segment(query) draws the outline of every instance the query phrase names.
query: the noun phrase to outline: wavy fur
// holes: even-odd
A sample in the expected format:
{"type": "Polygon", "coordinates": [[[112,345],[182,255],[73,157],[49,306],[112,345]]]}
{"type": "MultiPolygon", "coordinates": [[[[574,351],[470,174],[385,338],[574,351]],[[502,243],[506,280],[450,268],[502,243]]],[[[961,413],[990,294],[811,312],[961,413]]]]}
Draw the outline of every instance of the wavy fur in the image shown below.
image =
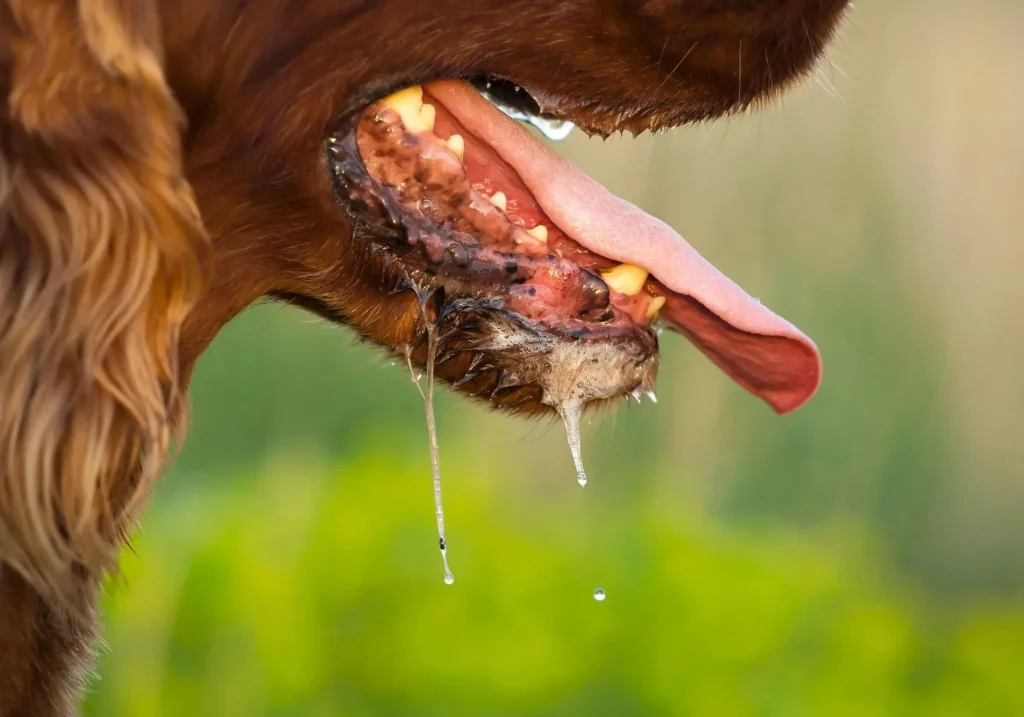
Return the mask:
{"type": "Polygon", "coordinates": [[[183,403],[178,384],[177,347],[179,328],[201,289],[201,254],[207,242],[191,191],[183,176],[180,145],[182,115],[164,79],[156,9],[151,3],[113,0],[6,0],[8,55],[2,58],[2,81],[8,102],[0,119],[0,543],[0,562],[16,571],[47,600],[70,609],[83,578],[95,578],[114,567],[120,540],[137,508],[149,492],[183,403]]]}

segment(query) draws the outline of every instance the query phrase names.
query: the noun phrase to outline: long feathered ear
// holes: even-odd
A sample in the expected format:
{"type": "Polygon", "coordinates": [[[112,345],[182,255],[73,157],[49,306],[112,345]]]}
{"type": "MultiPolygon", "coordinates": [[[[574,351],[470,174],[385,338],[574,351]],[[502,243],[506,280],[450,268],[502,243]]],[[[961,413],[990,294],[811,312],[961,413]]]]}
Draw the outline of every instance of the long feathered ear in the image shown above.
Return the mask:
{"type": "Polygon", "coordinates": [[[205,236],[191,190],[183,176],[181,150],[182,116],[164,77],[158,13],[153,0],[0,0],[0,233],[0,569],[15,569],[54,606],[71,607],[83,578],[95,578],[114,566],[121,540],[159,468],[184,401],[179,394],[177,358],[179,327],[201,289],[205,236]]]}

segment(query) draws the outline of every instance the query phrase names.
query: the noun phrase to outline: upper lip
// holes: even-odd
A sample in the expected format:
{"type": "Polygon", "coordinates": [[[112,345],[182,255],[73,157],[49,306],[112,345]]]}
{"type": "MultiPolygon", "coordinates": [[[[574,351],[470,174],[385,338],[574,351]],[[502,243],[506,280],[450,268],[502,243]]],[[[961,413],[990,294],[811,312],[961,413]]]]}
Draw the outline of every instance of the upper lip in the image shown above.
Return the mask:
{"type": "Polygon", "coordinates": [[[551,113],[543,111],[528,90],[514,83],[496,78],[471,78],[471,82],[484,98],[488,100],[511,118],[528,122],[542,131],[548,139],[555,140],[564,139],[575,126],[572,122],[551,113]],[[501,81],[510,84],[513,97],[509,98],[509,88],[498,85],[501,81]]]}

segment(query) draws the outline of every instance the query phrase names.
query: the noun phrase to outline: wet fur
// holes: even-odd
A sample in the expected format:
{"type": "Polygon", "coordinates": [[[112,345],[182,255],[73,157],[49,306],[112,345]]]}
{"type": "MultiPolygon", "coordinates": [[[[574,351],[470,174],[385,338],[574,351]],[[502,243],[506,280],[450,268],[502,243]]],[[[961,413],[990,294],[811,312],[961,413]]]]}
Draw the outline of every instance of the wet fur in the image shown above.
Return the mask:
{"type": "MultiPolygon", "coordinates": [[[[335,201],[324,164],[324,140],[337,120],[398,84],[466,74],[491,74],[525,84],[545,106],[593,132],[657,129],[713,118],[769,97],[805,73],[826,44],[848,0],[515,0],[467,2],[463,0],[271,0],[184,2],[173,0],[0,0],[0,239],[0,717],[71,715],[93,642],[97,583],[113,567],[124,536],[148,493],[181,419],[189,374],[197,358],[227,321],[258,298],[275,295],[347,324],[378,344],[396,349],[420,334],[420,305],[412,292],[390,293],[351,240],[352,225],[335,201]]],[[[468,372],[469,357],[452,362],[441,377],[454,383],[468,372]]]]}

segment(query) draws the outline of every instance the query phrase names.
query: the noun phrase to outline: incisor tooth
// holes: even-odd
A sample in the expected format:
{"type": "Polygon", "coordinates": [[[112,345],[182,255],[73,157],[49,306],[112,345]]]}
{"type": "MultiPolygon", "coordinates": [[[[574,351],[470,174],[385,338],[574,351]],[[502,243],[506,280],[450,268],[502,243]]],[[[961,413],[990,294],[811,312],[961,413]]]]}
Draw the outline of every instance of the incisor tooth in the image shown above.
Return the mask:
{"type": "Polygon", "coordinates": [[[666,303],[666,298],[663,296],[654,296],[652,299],[648,307],[647,314],[647,318],[649,321],[655,318],[666,303]]]}
{"type": "Polygon", "coordinates": [[[546,243],[548,238],[548,231],[545,225],[540,224],[526,232],[542,243],[546,243]]]}
{"type": "Polygon", "coordinates": [[[489,198],[490,202],[503,211],[507,210],[507,199],[504,193],[499,191],[497,192],[489,198]]]}
{"type": "Polygon", "coordinates": [[[446,145],[451,152],[457,156],[460,161],[463,161],[465,152],[465,142],[462,136],[454,133],[446,142],[446,145]]]}
{"type": "Polygon", "coordinates": [[[622,264],[612,269],[602,272],[602,277],[607,285],[613,290],[628,296],[632,296],[639,293],[647,279],[649,272],[638,266],[630,264],[622,264]]]}

